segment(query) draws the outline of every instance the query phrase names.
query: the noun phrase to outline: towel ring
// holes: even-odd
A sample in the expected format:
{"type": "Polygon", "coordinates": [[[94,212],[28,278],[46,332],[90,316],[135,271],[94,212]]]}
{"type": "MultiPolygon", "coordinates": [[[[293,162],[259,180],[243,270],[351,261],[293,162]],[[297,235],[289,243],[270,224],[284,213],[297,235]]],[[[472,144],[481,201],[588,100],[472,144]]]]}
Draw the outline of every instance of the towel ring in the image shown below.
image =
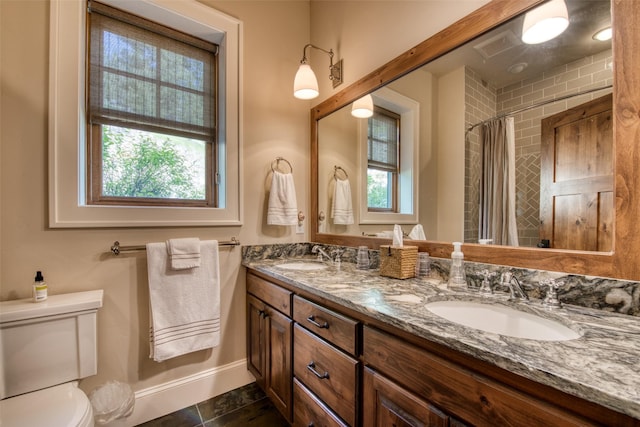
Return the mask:
{"type": "Polygon", "coordinates": [[[338,174],[341,170],[345,177],[344,180],[348,179],[348,175],[345,169],[339,166],[335,165],[334,166],[334,179],[338,180],[338,174]]]}
{"type": "Polygon", "coordinates": [[[274,172],[278,169],[280,162],[280,161],[284,161],[289,167],[290,171],[290,173],[293,173],[293,169],[291,164],[289,161],[282,157],[277,157],[271,164],[271,168],[272,172],[274,172]],[[274,166],[275,163],[275,168],[274,166]]]}

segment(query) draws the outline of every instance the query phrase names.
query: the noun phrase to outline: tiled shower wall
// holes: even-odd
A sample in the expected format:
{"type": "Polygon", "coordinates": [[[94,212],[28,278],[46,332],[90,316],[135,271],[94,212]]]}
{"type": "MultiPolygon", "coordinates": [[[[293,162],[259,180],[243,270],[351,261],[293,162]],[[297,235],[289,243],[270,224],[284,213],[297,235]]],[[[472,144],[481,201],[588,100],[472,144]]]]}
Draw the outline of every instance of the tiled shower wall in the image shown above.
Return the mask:
{"type": "MultiPolygon", "coordinates": [[[[479,234],[479,193],[480,189],[479,182],[481,174],[481,138],[479,128],[465,133],[465,199],[464,236],[465,242],[477,243],[479,234]]],[[[465,67],[465,128],[471,125],[496,116],[497,96],[496,89],[487,84],[473,69],[465,67]]]]}
{"type": "MultiPolygon", "coordinates": [[[[612,84],[612,54],[610,49],[592,56],[581,59],[547,71],[538,77],[524,80],[502,88],[491,88],[471,69],[466,69],[466,127],[488,118],[542,102],[575,93],[612,84]],[[496,104],[490,105],[491,99],[495,99],[496,104]],[[486,94],[492,90],[493,95],[486,94]]],[[[597,98],[611,92],[611,88],[534,108],[514,115],[516,143],[516,201],[519,241],[520,245],[534,247],[538,243],[540,162],[540,123],[541,119],[597,98]]],[[[469,176],[465,178],[465,205],[465,240],[471,242],[477,241],[478,225],[478,184],[480,180],[480,127],[476,127],[467,137],[465,162],[469,176]]]]}

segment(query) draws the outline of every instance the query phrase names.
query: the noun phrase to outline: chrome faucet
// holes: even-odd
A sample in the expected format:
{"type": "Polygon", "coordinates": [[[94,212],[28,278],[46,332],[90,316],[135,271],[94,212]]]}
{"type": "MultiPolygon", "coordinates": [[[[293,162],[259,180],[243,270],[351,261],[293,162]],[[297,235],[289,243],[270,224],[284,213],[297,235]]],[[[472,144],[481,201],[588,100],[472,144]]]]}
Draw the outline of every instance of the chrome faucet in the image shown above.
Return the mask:
{"type": "Polygon", "coordinates": [[[323,256],[326,257],[329,262],[331,262],[332,261],[331,256],[324,251],[319,245],[314,245],[312,248],[311,252],[315,254],[316,252],[318,255],[317,257],[319,261],[324,261],[323,256]]]}
{"type": "Polygon", "coordinates": [[[541,285],[548,287],[547,293],[543,301],[542,305],[546,308],[554,309],[562,307],[562,303],[559,301],[557,291],[557,290],[565,283],[561,281],[557,282],[553,279],[548,279],[540,282],[541,285]]]}
{"type": "Polygon", "coordinates": [[[479,289],[479,294],[489,295],[493,294],[493,288],[492,288],[490,280],[496,273],[490,272],[486,269],[485,269],[480,272],[481,277],[482,276],[483,276],[483,280],[479,289]]]}
{"type": "Polygon", "coordinates": [[[504,272],[501,276],[501,285],[509,287],[510,293],[510,300],[523,300],[530,301],[522,286],[518,279],[510,272],[504,272]]]}

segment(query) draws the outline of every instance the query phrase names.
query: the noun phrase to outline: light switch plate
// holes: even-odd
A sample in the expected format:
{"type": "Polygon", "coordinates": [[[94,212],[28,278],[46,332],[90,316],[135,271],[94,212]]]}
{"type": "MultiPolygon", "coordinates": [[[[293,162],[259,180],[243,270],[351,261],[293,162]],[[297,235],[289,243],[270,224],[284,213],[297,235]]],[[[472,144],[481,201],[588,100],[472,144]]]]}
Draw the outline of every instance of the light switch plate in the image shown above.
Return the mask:
{"type": "Polygon", "coordinates": [[[296,234],[304,234],[304,224],[305,223],[296,225],[296,234]]]}

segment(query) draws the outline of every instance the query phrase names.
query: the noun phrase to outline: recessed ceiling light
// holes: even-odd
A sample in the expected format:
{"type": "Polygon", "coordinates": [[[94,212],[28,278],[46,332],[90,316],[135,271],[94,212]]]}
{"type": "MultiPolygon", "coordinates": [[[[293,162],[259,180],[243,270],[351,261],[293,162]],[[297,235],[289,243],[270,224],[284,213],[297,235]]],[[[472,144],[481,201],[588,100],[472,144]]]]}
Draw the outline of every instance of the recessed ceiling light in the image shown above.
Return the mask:
{"type": "Polygon", "coordinates": [[[602,41],[606,41],[611,39],[612,37],[612,28],[610,27],[606,27],[598,31],[593,35],[593,39],[595,40],[602,41]]]}
{"type": "Polygon", "coordinates": [[[522,63],[517,63],[510,66],[507,70],[508,72],[513,74],[517,74],[523,71],[528,65],[528,63],[524,62],[520,62],[522,63]]]}

